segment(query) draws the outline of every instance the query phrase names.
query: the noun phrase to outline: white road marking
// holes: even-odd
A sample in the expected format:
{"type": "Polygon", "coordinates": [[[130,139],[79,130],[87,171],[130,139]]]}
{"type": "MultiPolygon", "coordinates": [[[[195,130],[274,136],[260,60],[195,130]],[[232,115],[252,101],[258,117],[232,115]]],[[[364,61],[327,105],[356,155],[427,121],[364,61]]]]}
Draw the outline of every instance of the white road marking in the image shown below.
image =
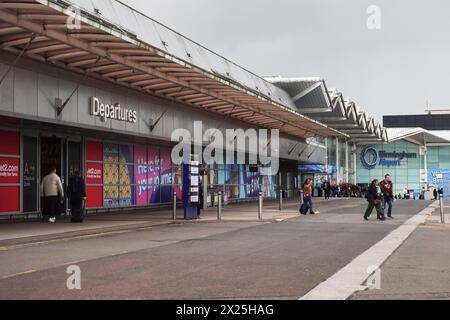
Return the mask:
{"type": "Polygon", "coordinates": [[[298,300],[346,300],[357,291],[363,290],[367,288],[364,284],[370,276],[367,272],[368,267],[373,266],[381,266],[393,253],[411,234],[417,227],[425,222],[428,217],[434,210],[434,203],[422,211],[408,220],[402,225],[388,235],[356,258],[343,268],[336,273],[331,277],[314,288],[298,300]]]}
{"type": "Polygon", "coordinates": [[[29,274],[36,272],[36,270],[30,270],[26,271],[18,273],[5,276],[2,276],[2,279],[6,279],[10,278],[24,275],[29,274]]]}

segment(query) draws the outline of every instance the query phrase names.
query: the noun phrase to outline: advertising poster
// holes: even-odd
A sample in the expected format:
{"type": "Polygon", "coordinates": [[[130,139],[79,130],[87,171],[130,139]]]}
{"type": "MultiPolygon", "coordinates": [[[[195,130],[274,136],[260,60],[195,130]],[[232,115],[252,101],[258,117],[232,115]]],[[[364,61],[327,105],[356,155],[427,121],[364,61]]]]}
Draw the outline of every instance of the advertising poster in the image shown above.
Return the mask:
{"type": "Polygon", "coordinates": [[[114,207],[119,206],[119,162],[119,158],[118,145],[114,144],[104,144],[103,152],[104,166],[103,172],[104,176],[103,178],[104,182],[104,192],[103,201],[105,207],[114,207]]]}
{"type": "Polygon", "coordinates": [[[20,135],[18,132],[6,131],[0,130],[0,155],[14,155],[19,156],[20,154],[20,135]]]}
{"type": "Polygon", "coordinates": [[[87,184],[86,191],[87,195],[86,206],[88,208],[97,208],[103,206],[103,187],[101,186],[103,183],[103,145],[101,142],[93,141],[86,141],[86,186],[87,184]]]}
{"type": "Polygon", "coordinates": [[[19,184],[20,182],[20,159],[18,158],[1,158],[0,156],[0,184],[19,184]]]}
{"type": "Polygon", "coordinates": [[[136,200],[136,205],[147,205],[149,188],[147,184],[148,182],[148,175],[147,148],[145,147],[140,147],[136,146],[134,153],[135,164],[134,168],[136,184],[135,188],[136,200]]]}
{"type": "Polygon", "coordinates": [[[3,184],[20,184],[20,159],[16,158],[0,158],[0,190],[3,199],[8,199],[8,201],[0,201],[0,212],[16,212],[20,211],[20,205],[19,201],[20,195],[20,186],[1,186],[3,184]]]}
{"type": "Polygon", "coordinates": [[[86,184],[89,185],[99,185],[103,184],[103,165],[102,163],[88,162],[86,164],[86,184]]]}
{"type": "Polygon", "coordinates": [[[260,188],[260,177],[259,172],[249,172],[247,171],[245,175],[245,184],[247,188],[246,197],[257,197],[259,196],[260,188]]]}
{"type": "Polygon", "coordinates": [[[120,185],[119,192],[119,205],[124,206],[129,206],[134,205],[134,147],[129,145],[119,145],[119,181],[120,185]]]}
{"type": "Polygon", "coordinates": [[[37,137],[28,137],[24,136],[23,139],[24,148],[23,149],[23,212],[34,212],[38,210],[37,205],[38,196],[37,173],[37,137]]]}
{"type": "Polygon", "coordinates": [[[172,161],[171,156],[171,149],[160,149],[161,169],[161,178],[160,182],[161,188],[160,187],[161,199],[161,203],[168,203],[172,201],[172,196],[173,190],[172,186],[173,182],[172,161]]]}
{"type": "Polygon", "coordinates": [[[8,201],[0,201],[0,213],[8,213],[19,212],[20,210],[20,188],[18,185],[17,187],[13,186],[1,186],[0,184],[0,195],[1,193],[3,199],[8,199],[8,201]]]}
{"type": "Polygon", "coordinates": [[[449,182],[450,184],[450,169],[428,169],[428,182],[430,185],[434,185],[435,187],[439,189],[443,188],[443,195],[445,200],[448,200],[450,197],[449,182]]]}
{"type": "Polygon", "coordinates": [[[159,187],[160,177],[160,162],[159,149],[151,147],[148,150],[148,203],[153,204],[160,203],[159,187]]]}
{"type": "Polygon", "coordinates": [[[87,186],[86,189],[87,198],[86,201],[86,207],[89,208],[99,208],[103,206],[103,187],[101,186],[87,186]]]}
{"type": "MultiPolygon", "coordinates": [[[[0,157],[0,193],[2,199],[8,199],[8,201],[0,201],[0,212],[5,213],[20,212],[20,159],[16,158],[0,157]],[[6,186],[1,184],[17,184],[17,186],[6,186]]],[[[20,156],[20,136],[18,132],[0,131],[0,155],[16,156],[20,156]]]]}
{"type": "Polygon", "coordinates": [[[101,142],[93,141],[86,141],[86,161],[103,161],[103,145],[101,142]]]}

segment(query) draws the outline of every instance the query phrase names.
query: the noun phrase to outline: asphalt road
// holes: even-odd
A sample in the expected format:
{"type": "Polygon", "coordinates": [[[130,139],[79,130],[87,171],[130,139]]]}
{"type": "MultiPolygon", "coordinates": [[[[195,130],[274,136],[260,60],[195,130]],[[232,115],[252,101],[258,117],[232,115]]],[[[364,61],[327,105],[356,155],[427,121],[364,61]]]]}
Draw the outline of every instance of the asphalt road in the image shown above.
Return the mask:
{"type": "Polygon", "coordinates": [[[297,299],[339,270],[360,254],[382,239],[406,220],[426,207],[430,202],[418,201],[396,201],[394,212],[396,219],[383,222],[376,221],[375,212],[369,222],[363,221],[362,216],[366,202],[359,200],[338,200],[320,207],[321,215],[301,217],[276,223],[201,223],[159,226],[126,232],[55,241],[7,248],[0,252],[0,299],[284,299],[297,299]],[[81,272],[81,290],[68,290],[66,286],[68,275],[65,269],[72,264],[79,265],[81,272]]]}

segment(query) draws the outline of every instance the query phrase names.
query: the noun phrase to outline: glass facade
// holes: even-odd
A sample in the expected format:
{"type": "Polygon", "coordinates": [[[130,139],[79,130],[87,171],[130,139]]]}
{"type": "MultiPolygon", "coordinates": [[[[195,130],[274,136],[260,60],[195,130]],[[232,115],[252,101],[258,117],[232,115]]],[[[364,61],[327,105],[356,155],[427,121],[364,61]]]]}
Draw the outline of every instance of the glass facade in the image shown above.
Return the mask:
{"type": "Polygon", "coordinates": [[[424,169],[424,156],[420,154],[420,150],[419,146],[404,140],[401,140],[390,143],[381,145],[361,146],[357,146],[357,184],[368,184],[375,179],[383,179],[386,174],[390,174],[394,187],[395,194],[402,194],[405,187],[409,190],[414,190],[415,195],[418,196],[422,188],[425,184],[425,181],[421,181],[421,169],[424,169]]]}
{"type": "Polygon", "coordinates": [[[262,175],[258,172],[252,172],[248,165],[229,164],[225,165],[216,165],[207,169],[208,181],[208,194],[210,197],[210,202],[214,199],[214,195],[219,192],[223,192],[225,202],[234,202],[240,199],[257,198],[260,192],[262,192],[264,197],[269,198],[276,198],[277,182],[277,175],[271,175],[268,176],[262,175]]]}

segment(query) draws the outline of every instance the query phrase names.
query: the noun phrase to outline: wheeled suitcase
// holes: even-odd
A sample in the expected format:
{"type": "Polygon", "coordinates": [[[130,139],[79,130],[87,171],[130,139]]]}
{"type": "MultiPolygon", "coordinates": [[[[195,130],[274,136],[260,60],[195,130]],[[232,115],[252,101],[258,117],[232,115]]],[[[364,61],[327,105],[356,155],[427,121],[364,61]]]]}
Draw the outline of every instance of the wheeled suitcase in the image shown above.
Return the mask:
{"type": "Polygon", "coordinates": [[[302,204],[299,210],[299,211],[302,215],[306,215],[307,212],[309,208],[305,203],[303,204],[302,204]]]}

